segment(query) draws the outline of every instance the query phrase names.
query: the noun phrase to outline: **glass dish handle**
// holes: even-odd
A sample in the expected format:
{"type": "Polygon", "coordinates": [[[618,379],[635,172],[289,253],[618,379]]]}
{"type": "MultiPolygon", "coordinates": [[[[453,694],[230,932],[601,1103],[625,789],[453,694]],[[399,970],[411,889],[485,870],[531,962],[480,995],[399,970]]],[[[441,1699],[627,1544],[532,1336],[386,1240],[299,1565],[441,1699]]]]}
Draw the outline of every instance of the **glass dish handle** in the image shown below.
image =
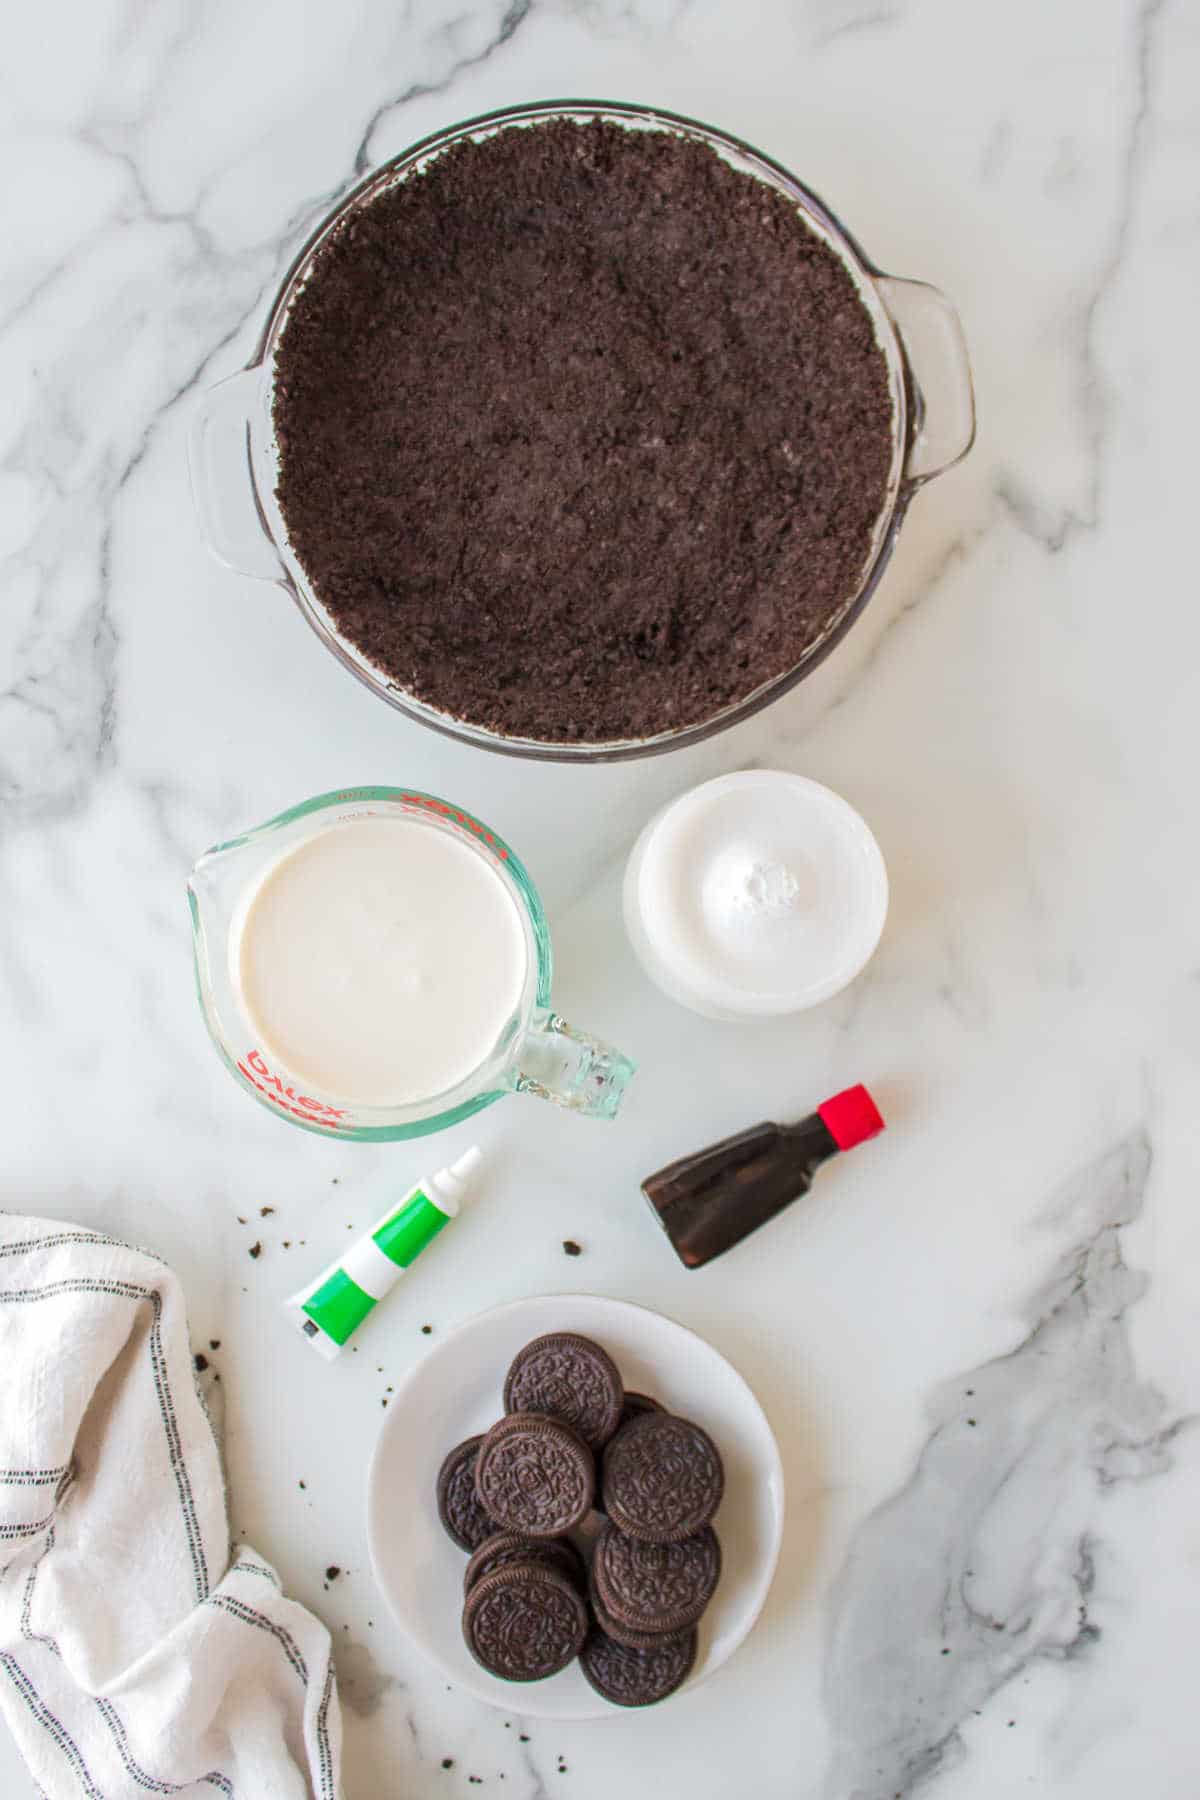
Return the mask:
{"type": "Polygon", "coordinates": [[[188,458],[193,494],[204,538],[210,550],[226,567],[258,579],[280,581],[286,574],[259,508],[251,456],[251,411],[259,389],[261,369],[253,366],[223,381],[203,394],[191,421],[188,436],[188,458]]]}
{"type": "Polygon", "coordinates": [[[617,1049],[575,1030],[553,1011],[543,1010],[535,1013],[519,1051],[519,1064],[512,1083],[517,1092],[528,1093],[589,1117],[614,1119],[636,1066],[617,1049]]]}
{"type": "Polygon", "coordinates": [[[969,451],[975,438],[975,407],[972,379],[965,337],[957,311],[939,290],[922,282],[881,275],[875,284],[901,341],[912,379],[914,416],[912,434],[903,476],[910,485],[919,485],[957,464],[969,451]]]}

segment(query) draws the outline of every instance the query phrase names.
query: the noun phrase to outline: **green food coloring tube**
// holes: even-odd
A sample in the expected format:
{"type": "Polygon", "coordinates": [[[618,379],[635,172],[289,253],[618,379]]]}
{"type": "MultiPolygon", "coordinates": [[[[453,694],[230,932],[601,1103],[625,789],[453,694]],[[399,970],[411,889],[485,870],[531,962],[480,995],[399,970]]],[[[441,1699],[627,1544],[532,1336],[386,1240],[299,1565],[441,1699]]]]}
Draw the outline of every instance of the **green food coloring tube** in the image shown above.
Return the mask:
{"type": "Polygon", "coordinates": [[[336,1357],[374,1307],[390,1292],[407,1268],[449,1221],[456,1217],[482,1161],[482,1150],[474,1145],[450,1166],[424,1178],[308,1286],[285,1302],[301,1334],[328,1361],[336,1357]]]}

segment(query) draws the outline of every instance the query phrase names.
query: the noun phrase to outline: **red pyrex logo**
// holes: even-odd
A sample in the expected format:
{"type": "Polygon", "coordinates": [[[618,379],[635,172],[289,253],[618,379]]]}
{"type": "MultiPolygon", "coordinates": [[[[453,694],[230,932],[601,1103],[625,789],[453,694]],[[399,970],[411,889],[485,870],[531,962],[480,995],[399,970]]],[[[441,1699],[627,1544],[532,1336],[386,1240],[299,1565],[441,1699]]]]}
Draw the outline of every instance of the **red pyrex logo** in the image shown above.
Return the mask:
{"type": "Polygon", "coordinates": [[[255,1049],[250,1052],[244,1061],[238,1061],[238,1071],[264,1096],[290,1114],[311,1123],[330,1124],[345,1117],[344,1110],[336,1109],[312,1097],[297,1094],[293,1088],[272,1072],[259,1051],[255,1049]]]}

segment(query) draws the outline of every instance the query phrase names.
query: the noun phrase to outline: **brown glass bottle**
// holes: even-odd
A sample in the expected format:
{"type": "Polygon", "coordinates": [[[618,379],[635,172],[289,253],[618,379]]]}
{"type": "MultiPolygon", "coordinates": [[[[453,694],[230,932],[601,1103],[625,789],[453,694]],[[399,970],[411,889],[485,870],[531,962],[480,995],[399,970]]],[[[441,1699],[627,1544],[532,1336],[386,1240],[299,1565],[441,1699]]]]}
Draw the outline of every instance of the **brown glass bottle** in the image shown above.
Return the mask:
{"type": "Polygon", "coordinates": [[[736,1244],[809,1190],[816,1171],[825,1161],[884,1129],[884,1122],[866,1088],[858,1085],[826,1101],[816,1112],[789,1126],[766,1121],[670,1164],[645,1180],[641,1186],[681,1261],[689,1268],[699,1268],[736,1244]]]}

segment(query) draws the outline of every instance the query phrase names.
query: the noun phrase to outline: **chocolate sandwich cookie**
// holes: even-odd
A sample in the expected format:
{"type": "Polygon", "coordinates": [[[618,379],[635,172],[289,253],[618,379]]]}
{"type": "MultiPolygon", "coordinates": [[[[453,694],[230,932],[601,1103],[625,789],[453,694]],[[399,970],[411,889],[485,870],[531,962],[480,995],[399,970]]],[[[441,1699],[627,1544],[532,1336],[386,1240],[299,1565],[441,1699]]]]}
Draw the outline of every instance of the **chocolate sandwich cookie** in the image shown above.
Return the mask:
{"type": "Polygon", "coordinates": [[[693,1535],[711,1520],[721,1500],[725,1477],[719,1453],[706,1432],[698,1425],[664,1412],[639,1416],[623,1427],[606,1449],[603,1467],[603,1510],[619,1529],[631,1536],[652,1543],[670,1543],[693,1535]]]}
{"type": "Polygon", "coordinates": [[[648,1705],[666,1698],[685,1682],[694,1665],[697,1647],[697,1633],[694,1627],[684,1632],[661,1638],[654,1647],[639,1649],[624,1645],[611,1638],[598,1624],[594,1623],[580,1654],[580,1662],[584,1675],[595,1690],[612,1703],[632,1707],[648,1705]]]}
{"type": "Polygon", "coordinates": [[[651,1397],[635,1391],[626,1390],[620,1418],[618,1425],[618,1431],[635,1417],[650,1413],[661,1413],[666,1410],[659,1402],[651,1397]]]}
{"type": "MultiPolygon", "coordinates": [[[[661,1413],[667,1411],[659,1402],[651,1397],[635,1391],[626,1390],[617,1432],[614,1436],[619,1435],[620,1430],[634,1418],[651,1413],[661,1413]]],[[[604,1509],[602,1496],[599,1492],[595,1503],[599,1511],[604,1509]]]]}
{"type": "Polygon", "coordinates": [[[498,1568],[478,1579],[466,1599],[463,1614],[463,1635],[475,1659],[493,1674],[512,1681],[531,1681],[547,1678],[567,1666],[580,1651],[588,1631],[587,1609],[577,1588],[561,1574],[542,1566],[527,1563],[498,1568]]]}
{"type": "Polygon", "coordinates": [[[594,1621],[606,1635],[625,1647],[635,1649],[655,1649],[667,1639],[684,1635],[693,1628],[689,1627],[682,1633],[654,1631],[640,1631],[623,1625],[609,1614],[596,1593],[593,1585],[588,1598],[594,1621]]]}
{"type": "Polygon", "coordinates": [[[495,1534],[498,1528],[497,1523],[485,1511],[477,1495],[475,1485],[475,1462],[483,1437],[477,1435],[456,1446],[445,1458],[437,1479],[437,1501],[439,1516],[447,1533],[461,1549],[472,1553],[486,1538],[495,1534]]]}
{"type": "Polygon", "coordinates": [[[480,1444],[475,1467],[475,1487],[480,1506],[504,1529],[536,1538],[558,1537],[579,1523],[591,1509],[595,1483],[594,1459],[586,1444],[561,1421],[540,1415],[514,1412],[494,1425],[480,1444]]]}
{"type": "Polygon", "coordinates": [[[542,1336],[524,1347],[511,1364],[504,1384],[504,1406],[507,1413],[544,1413],[570,1426],[594,1450],[599,1450],[619,1427],[624,1397],[623,1384],[614,1362],[600,1346],[578,1334],[559,1333],[542,1336]]]}
{"type": "Polygon", "coordinates": [[[582,1592],[586,1589],[586,1571],[583,1560],[573,1545],[566,1539],[533,1539],[514,1532],[499,1532],[484,1541],[472,1555],[466,1567],[463,1582],[464,1594],[468,1594],[478,1579],[500,1567],[530,1562],[549,1568],[566,1577],[582,1592]]]}
{"type": "Polygon", "coordinates": [[[721,1550],[714,1531],[709,1526],[687,1539],[667,1544],[649,1544],[627,1536],[609,1524],[601,1533],[595,1545],[591,1573],[595,1595],[606,1614],[620,1625],[637,1632],[677,1633],[698,1621],[714,1593],[721,1571],[721,1550]]]}

